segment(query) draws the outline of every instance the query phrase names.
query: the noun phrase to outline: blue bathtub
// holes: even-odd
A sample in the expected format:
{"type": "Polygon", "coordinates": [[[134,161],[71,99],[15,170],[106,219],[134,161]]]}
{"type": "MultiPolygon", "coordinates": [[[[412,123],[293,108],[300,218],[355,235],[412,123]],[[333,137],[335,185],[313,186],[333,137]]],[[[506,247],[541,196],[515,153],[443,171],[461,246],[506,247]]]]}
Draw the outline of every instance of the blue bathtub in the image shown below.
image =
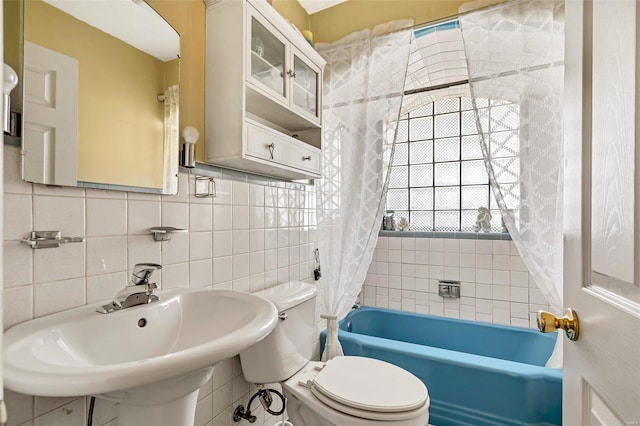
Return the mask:
{"type": "MultiPolygon", "coordinates": [[[[555,343],[556,334],[545,334],[529,329],[424,315],[378,308],[364,307],[353,311],[340,322],[339,339],[346,355],[371,357],[395,364],[411,372],[423,381],[428,388],[431,400],[430,411],[430,424],[437,426],[491,426],[560,425],[562,417],[562,371],[544,367],[555,343]]],[[[321,348],[325,346],[326,334],[325,330],[321,336],[321,348]]]]}

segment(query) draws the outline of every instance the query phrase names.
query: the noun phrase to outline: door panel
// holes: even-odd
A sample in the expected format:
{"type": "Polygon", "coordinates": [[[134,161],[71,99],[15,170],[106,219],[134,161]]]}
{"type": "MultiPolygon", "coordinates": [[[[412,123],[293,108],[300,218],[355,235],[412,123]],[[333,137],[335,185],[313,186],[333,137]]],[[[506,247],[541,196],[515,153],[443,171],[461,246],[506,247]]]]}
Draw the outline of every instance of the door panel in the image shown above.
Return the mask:
{"type": "Polygon", "coordinates": [[[585,406],[586,412],[582,417],[589,420],[586,424],[593,426],[625,426],[624,422],[618,418],[614,411],[607,402],[605,402],[586,382],[584,385],[586,390],[585,395],[585,406]]]}
{"type": "Polygon", "coordinates": [[[564,296],[565,306],[574,308],[579,316],[581,331],[578,341],[564,343],[563,402],[563,425],[640,425],[640,294],[637,265],[640,260],[638,246],[640,206],[638,198],[640,116],[638,100],[638,18],[640,9],[634,1],[586,1],[569,1],[565,3],[566,40],[565,59],[565,175],[564,296]]]}
{"type": "Polygon", "coordinates": [[[23,146],[25,153],[30,153],[24,157],[30,163],[39,165],[38,172],[43,182],[55,182],[54,168],[50,167],[55,157],[55,128],[48,126],[44,126],[34,123],[30,123],[27,127],[25,125],[23,146]]]}
{"type": "Polygon", "coordinates": [[[77,185],[77,144],[78,122],[78,60],[30,42],[25,41],[24,46],[24,116],[23,161],[29,167],[23,167],[24,179],[30,181],[75,186],[77,185]]]}
{"type": "Polygon", "coordinates": [[[592,132],[593,136],[591,147],[595,167],[591,168],[592,179],[591,202],[592,255],[591,259],[594,282],[601,284],[611,281],[632,284],[634,272],[633,262],[634,254],[634,144],[628,142],[633,140],[635,127],[634,116],[634,77],[635,45],[633,41],[634,19],[625,19],[629,14],[633,16],[635,6],[633,2],[610,2],[606,4],[596,0],[593,4],[593,16],[597,17],[599,24],[593,26],[592,132]]]}

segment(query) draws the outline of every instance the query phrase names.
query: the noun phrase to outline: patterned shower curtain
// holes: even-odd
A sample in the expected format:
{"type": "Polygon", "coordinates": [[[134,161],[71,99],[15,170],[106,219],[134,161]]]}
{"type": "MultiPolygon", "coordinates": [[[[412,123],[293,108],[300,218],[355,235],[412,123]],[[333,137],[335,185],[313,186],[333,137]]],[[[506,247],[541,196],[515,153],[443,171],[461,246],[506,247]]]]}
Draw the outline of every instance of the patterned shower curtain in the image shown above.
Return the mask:
{"type": "Polygon", "coordinates": [[[323,95],[323,122],[322,179],[316,180],[317,190],[318,243],[323,276],[320,286],[320,298],[324,305],[323,318],[327,319],[328,336],[322,359],[327,360],[343,354],[337,335],[337,322],[348,313],[360,292],[375,249],[380,228],[389,167],[401,104],[412,33],[410,27],[413,21],[398,21],[355,33],[333,44],[319,44],[315,46],[326,61],[323,95]]]}
{"type": "MultiPolygon", "coordinates": [[[[460,21],[478,130],[482,137],[482,149],[494,194],[507,228],[523,260],[554,314],[562,315],[563,263],[563,222],[562,207],[563,185],[563,133],[564,39],[564,2],[559,0],[513,0],[499,5],[460,15],[460,21]],[[500,105],[501,101],[513,102],[517,109],[517,114],[500,105]],[[487,99],[491,99],[489,108],[485,107],[487,99]]],[[[560,368],[562,360],[562,335],[559,336],[555,351],[547,365],[560,368]]]]}

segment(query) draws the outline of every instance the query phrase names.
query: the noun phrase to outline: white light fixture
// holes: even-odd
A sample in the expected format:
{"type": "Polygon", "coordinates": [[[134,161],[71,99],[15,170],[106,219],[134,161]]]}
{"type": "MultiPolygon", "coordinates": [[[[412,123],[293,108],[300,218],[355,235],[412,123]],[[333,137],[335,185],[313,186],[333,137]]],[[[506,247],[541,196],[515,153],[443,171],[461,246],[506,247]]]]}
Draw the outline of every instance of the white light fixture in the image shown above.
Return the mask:
{"type": "Polygon", "coordinates": [[[3,113],[3,131],[6,133],[10,133],[10,114],[11,116],[10,107],[10,94],[13,89],[17,86],[18,82],[18,76],[16,72],[10,66],[5,63],[3,67],[3,113]]]}
{"type": "Polygon", "coordinates": [[[191,126],[185,126],[182,131],[183,145],[181,153],[181,165],[188,168],[192,168],[195,167],[196,156],[195,153],[195,145],[199,138],[199,131],[195,127],[191,126]]]}

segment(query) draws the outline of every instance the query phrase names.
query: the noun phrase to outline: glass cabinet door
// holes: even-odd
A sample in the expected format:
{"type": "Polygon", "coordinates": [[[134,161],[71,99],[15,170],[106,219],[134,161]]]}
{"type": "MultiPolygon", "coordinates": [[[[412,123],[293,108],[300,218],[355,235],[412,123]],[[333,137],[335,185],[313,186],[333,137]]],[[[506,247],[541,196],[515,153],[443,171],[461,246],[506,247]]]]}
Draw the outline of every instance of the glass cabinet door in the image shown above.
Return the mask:
{"type": "Polygon", "coordinates": [[[253,16],[251,20],[251,52],[250,56],[251,68],[251,76],[267,87],[281,96],[285,97],[285,82],[284,73],[286,49],[285,44],[253,16]]]}
{"type": "Polygon", "coordinates": [[[310,114],[317,119],[318,115],[318,101],[319,71],[313,68],[294,52],[293,59],[293,64],[294,70],[292,82],[292,103],[299,108],[310,114]]]}

